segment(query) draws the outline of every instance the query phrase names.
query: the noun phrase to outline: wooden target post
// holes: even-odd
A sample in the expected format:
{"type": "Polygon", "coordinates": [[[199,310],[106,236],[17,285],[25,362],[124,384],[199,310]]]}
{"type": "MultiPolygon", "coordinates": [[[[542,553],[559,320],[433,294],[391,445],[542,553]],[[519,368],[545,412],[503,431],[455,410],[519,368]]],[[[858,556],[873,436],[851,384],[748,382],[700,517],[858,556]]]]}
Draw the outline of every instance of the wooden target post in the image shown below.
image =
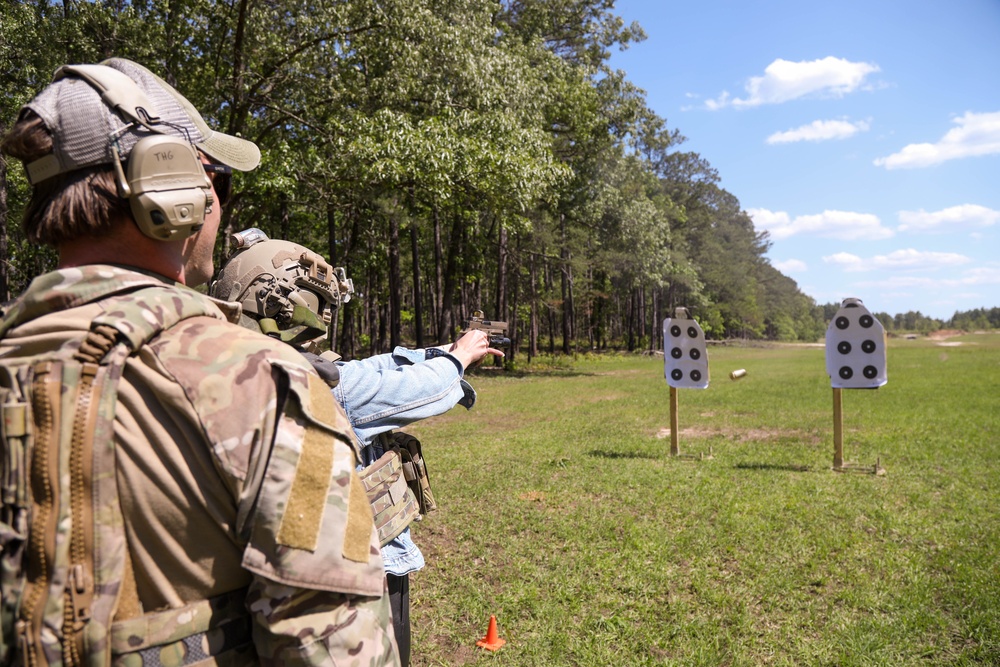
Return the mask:
{"type": "Polygon", "coordinates": [[[833,392],[833,437],[834,441],[833,470],[839,472],[860,472],[884,476],[885,472],[878,457],[874,465],[845,464],[843,452],[843,389],[876,389],[887,382],[886,363],[886,338],[883,326],[863,305],[860,299],[849,298],[842,301],[842,306],[829,325],[826,337],[826,364],[833,392]]]}
{"type": "Polygon", "coordinates": [[[670,417],[671,443],[670,452],[671,456],[678,456],[680,452],[679,449],[679,441],[678,396],[677,387],[670,386],[669,390],[670,398],[670,417]]]}
{"type": "Polygon", "coordinates": [[[842,395],[842,389],[836,387],[832,389],[833,395],[833,418],[834,450],[833,469],[837,470],[843,467],[843,428],[842,395]]]}

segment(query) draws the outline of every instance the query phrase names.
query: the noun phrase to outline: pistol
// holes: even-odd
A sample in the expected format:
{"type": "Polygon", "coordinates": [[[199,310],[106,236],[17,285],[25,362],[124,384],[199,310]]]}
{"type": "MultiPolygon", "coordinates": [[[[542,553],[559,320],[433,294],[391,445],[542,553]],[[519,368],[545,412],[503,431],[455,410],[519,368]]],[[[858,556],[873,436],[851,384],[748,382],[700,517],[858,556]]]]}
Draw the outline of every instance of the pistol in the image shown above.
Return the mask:
{"type": "Polygon", "coordinates": [[[494,348],[505,347],[509,346],[511,342],[507,336],[508,328],[507,322],[495,321],[484,319],[484,313],[480,310],[476,310],[470,319],[465,331],[478,330],[485,331],[489,337],[489,345],[494,348]]]}

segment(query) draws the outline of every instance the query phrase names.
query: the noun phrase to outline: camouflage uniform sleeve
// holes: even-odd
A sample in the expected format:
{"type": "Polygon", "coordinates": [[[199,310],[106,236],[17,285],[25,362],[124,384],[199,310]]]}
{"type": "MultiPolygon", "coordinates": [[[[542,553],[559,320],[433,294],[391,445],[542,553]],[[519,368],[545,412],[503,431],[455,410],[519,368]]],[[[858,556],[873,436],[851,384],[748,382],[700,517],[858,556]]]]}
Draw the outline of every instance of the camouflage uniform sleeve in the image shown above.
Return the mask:
{"type": "Polygon", "coordinates": [[[266,626],[266,632],[255,631],[254,640],[260,664],[265,666],[328,665],[357,665],[361,667],[395,667],[399,665],[398,653],[393,632],[387,593],[378,598],[361,597],[289,587],[257,576],[251,586],[246,602],[257,627],[266,626]]]}
{"type": "Polygon", "coordinates": [[[355,469],[356,452],[352,449],[348,419],[333,399],[328,386],[318,376],[298,365],[272,360],[280,395],[274,440],[261,477],[253,511],[248,519],[249,538],[243,558],[243,567],[255,575],[247,602],[254,619],[256,648],[263,664],[288,665],[354,665],[377,666],[398,664],[381,557],[370,506],[355,469]]]}

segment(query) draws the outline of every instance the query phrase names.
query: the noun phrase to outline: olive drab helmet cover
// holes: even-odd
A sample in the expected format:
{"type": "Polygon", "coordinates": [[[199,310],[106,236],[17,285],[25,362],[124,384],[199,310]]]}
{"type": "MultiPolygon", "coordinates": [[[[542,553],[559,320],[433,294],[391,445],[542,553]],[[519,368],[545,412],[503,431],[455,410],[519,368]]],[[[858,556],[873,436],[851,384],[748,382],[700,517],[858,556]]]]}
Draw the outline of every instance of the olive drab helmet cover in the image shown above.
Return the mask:
{"type": "Polygon", "coordinates": [[[233,235],[234,250],[210,288],[210,295],[216,298],[241,304],[244,315],[255,321],[263,332],[286,342],[308,348],[318,344],[327,334],[334,309],[349,301],[354,293],[353,281],[347,278],[344,267],[333,268],[321,255],[290,241],[269,239],[260,229],[251,228],[233,235]]]}

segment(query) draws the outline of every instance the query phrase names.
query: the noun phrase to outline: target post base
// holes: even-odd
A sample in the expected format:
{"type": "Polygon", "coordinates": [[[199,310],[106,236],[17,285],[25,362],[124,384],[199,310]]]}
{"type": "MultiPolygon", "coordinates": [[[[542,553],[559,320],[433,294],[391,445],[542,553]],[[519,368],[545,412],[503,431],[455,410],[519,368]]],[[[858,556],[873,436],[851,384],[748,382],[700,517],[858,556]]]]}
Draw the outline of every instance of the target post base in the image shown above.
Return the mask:
{"type": "Polygon", "coordinates": [[[697,453],[684,453],[676,452],[678,453],[671,452],[670,458],[681,460],[694,461],[709,460],[714,458],[712,447],[709,447],[708,455],[703,452],[697,453]]]}
{"type": "Polygon", "coordinates": [[[713,459],[712,447],[709,448],[709,453],[706,457],[703,453],[694,454],[680,453],[679,443],[678,391],[676,387],[671,386],[669,391],[670,397],[670,423],[671,443],[669,457],[684,460],[698,460],[713,459]]]}
{"type": "Polygon", "coordinates": [[[874,466],[851,463],[845,463],[843,457],[843,425],[842,388],[833,388],[834,453],[832,470],[838,472],[853,472],[873,474],[879,477],[887,473],[881,465],[879,456],[874,466]]]}
{"type": "Polygon", "coordinates": [[[843,463],[839,465],[834,465],[831,469],[836,472],[872,474],[878,476],[884,476],[887,472],[881,465],[879,456],[874,465],[868,465],[852,463],[843,463]]]}

